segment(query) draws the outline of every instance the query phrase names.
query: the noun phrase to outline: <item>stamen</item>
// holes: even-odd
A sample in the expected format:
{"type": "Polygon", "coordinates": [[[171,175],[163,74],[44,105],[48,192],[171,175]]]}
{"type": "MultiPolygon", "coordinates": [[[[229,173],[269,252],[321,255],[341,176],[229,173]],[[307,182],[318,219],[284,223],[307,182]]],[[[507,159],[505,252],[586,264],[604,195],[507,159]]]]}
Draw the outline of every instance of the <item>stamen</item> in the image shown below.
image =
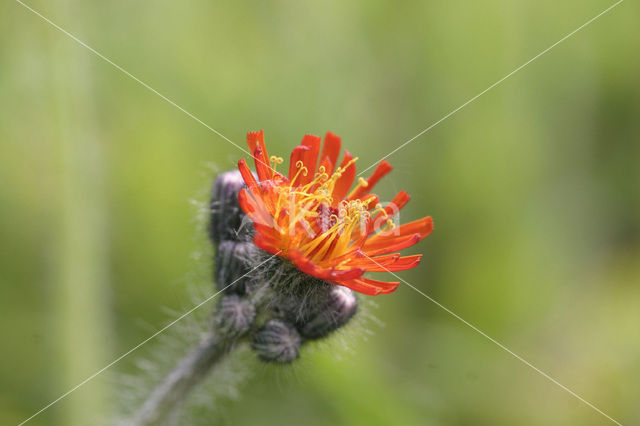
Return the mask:
{"type": "Polygon", "coordinates": [[[388,218],[388,215],[385,210],[380,203],[376,204],[374,211],[372,212],[374,213],[380,213],[386,218],[388,218]]]}
{"type": "Polygon", "coordinates": [[[292,187],[294,182],[296,181],[300,174],[302,172],[303,176],[307,176],[308,172],[308,170],[304,165],[303,161],[299,160],[296,163],[296,168],[298,168],[298,170],[296,174],[292,180],[291,181],[290,187],[292,187]]]}
{"type": "Polygon", "coordinates": [[[277,165],[282,164],[284,160],[283,159],[282,157],[277,157],[279,156],[272,155],[269,159],[270,163],[272,164],[272,168],[274,171],[275,173],[277,166],[277,165]]]}
{"type": "Polygon", "coordinates": [[[349,194],[347,198],[352,198],[355,194],[360,188],[360,187],[365,188],[369,186],[369,185],[368,181],[361,177],[359,177],[358,180],[358,184],[349,194]]]}

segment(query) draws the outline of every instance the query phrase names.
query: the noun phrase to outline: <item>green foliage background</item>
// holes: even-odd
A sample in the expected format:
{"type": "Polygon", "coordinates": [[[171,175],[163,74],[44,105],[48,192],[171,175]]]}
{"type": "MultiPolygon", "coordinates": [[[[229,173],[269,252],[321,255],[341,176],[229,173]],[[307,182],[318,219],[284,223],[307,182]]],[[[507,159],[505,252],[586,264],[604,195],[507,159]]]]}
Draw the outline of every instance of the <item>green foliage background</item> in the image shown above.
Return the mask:
{"type": "MultiPolygon", "coordinates": [[[[414,196],[402,219],[433,215],[437,230],[413,251],[426,253],[422,266],[401,276],[624,424],[640,424],[640,166],[640,40],[638,3],[627,1],[391,157],[395,170],[377,192],[387,199],[403,188],[414,196]]],[[[197,225],[192,199],[203,201],[215,172],[232,168],[242,152],[70,39],[14,1],[0,4],[0,342],[0,424],[17,424],[169,321],[166,309],[183,311],[192,305],[187,287],[208,288],[209,251],[197,225]]],[[[336,132],[366,167],[613,3],[601,0],[397,2],[373,1],[115,1],[30,0],[30,5],[243,147],[246,131],[264,128],[271,152],[285,156],[305,133],[336,132]]],[[[211,424],[488,425],[608,424],[606,419],[404,285],[395,294],[376,298],[375,315],[385,326],[369,323],[370,336],[351,329],[347,351],[338,340],[303,353],[303,360],[290,369],[261,367],[241,389],[241,400],[224,402],[211,424]]],[[[121,389],[112,372],[101,375],[31,421],[33,425],[98,425],[114,408],[112,398],[121,389]]],[[[135,361],[161,348],[151,343],[108,370],[135,373],[135,361]]]]}

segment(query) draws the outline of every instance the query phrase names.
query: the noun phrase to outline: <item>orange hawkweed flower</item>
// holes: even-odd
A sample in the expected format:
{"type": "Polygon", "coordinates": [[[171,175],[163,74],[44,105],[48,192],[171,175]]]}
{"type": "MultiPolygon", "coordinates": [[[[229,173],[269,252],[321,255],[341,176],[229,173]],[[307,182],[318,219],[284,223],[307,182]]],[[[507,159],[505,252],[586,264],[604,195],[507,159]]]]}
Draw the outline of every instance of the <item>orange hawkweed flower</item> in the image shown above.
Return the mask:
{"type": "Polygon", "coordinates": [[[356,186],[350,191],[356,177],[355,158],[345,149],[342,161],[338,164],[342,140],[330,132],[326,134],[321,151],[321,137],[306,135],[299,146],[294,148],[290,157],[288,175],[277,172],[277,166],[284,162],[282,158],[268,155],[262,131],[247,134],[247,143],[254,158],[257,179],[242,158],[238,166],[247,187],[240,191],[238,198],[240,206],[253,223],[255,230],[254,243],[261,249],[289,260],[301,271],[326,282],[341,285],[368,295],[393,292],[400,283],[378,281],[362,276],[366,271],[396,271],[409,269],[419,265],[421,255],[403,256],[395,252],[411,246],[430,234],[433,229],[432,218],[428,217],[397,226],[391,218],[411,199],[403,190],[384,208],[380,203],[378,197],[370,192],[377,182],[393,169],[387,161],[381,161],[369,179],[360,178],[356,186]]]}

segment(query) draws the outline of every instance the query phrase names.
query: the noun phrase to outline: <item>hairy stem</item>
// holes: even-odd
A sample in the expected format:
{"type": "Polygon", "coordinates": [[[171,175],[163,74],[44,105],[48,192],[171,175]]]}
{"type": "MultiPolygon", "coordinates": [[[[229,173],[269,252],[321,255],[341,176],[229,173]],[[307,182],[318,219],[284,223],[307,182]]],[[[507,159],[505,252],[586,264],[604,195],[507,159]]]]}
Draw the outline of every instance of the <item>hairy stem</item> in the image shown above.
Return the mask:
{"type": "Polygon", "coordinates": [[[206,377],[207,373],[228,353],[235,339],[230,339],[210,332],[192,351],[188,353],[166,377],[163,381],[153,392],[132,419],[130,426],[164,425],[169,415],[186,397],[193,388],[206,377]]]}

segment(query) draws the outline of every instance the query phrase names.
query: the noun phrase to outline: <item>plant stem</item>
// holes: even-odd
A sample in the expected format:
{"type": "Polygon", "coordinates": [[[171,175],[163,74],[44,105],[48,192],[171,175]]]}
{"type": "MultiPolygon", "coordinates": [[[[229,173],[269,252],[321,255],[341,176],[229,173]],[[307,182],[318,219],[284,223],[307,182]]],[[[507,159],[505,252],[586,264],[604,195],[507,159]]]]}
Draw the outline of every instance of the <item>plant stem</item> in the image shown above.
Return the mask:
{"type": "Polygon", "coordinates": [[[169,414],[184,400],[188,394],[229,351],[236,340],[212,333],[208,333],[195,349],[188,353],[167,376],[164,380],[153,392],[133,418],[131,425],[136,426],[161,425],[165,423],[169,414]]]}

